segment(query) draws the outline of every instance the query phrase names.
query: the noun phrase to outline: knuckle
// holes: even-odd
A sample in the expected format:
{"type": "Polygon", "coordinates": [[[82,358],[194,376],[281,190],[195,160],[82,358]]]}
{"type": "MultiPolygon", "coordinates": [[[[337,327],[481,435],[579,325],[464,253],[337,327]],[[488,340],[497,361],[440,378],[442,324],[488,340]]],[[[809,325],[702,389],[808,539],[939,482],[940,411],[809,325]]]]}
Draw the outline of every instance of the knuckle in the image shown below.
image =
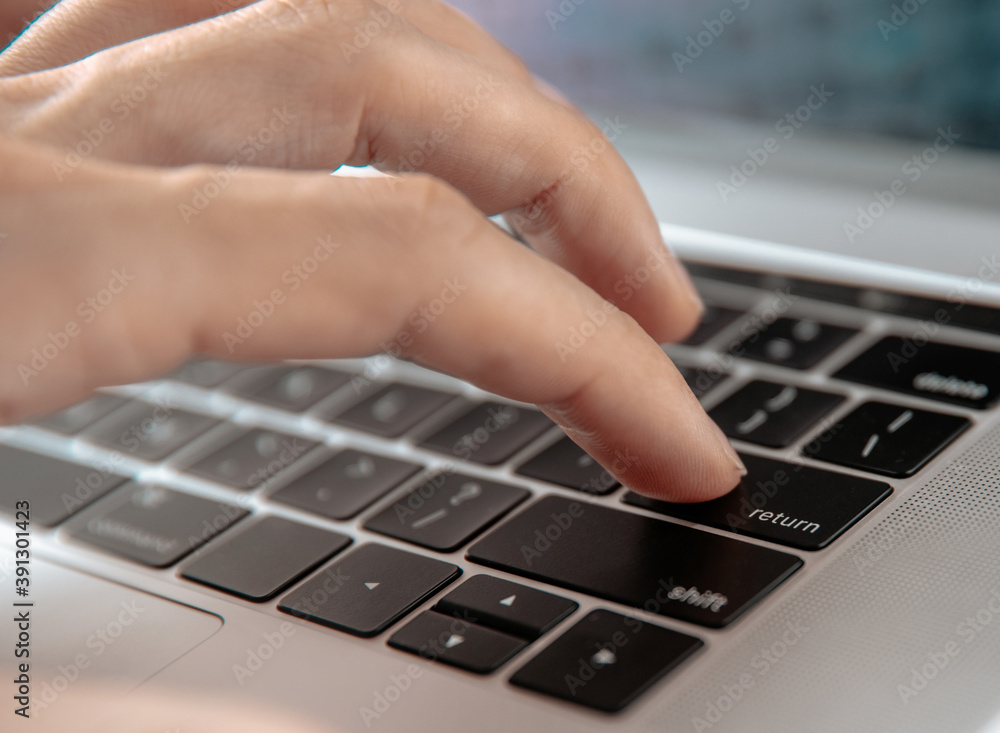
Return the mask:
{"type": "MultiPolygon", "coordinates": [[[[321,35],[328,34],[330,29],[342,29],[345,34],[368,13],[375,4],[372,0],[268,0],[259,9],[263,16],[269,20],[297,24],[305,28],[319,30],[321,35]]],[[[234,0],[220,0],[225,3],[234,0]]]]}
{"type": "MultiPolygon", "coordinates": [[[[383,31],[390,32],[399,27],[399,17],[401,10],[397,0],[385,3],[374,0],[270,0],[272,6],[279,15],[285,15],[313,27],[320,23],[325,34],[332,29],[342,32],[345,38],[361,33],[371,36],[380,35],[383,31]],[[369,28],[365,27],[365,23],[375,23],[369,28]]],[[[229,3],[235,0],[221,0],[229,3]]],[[[366,39],[374,42],[374,37],[366,39]]]]}

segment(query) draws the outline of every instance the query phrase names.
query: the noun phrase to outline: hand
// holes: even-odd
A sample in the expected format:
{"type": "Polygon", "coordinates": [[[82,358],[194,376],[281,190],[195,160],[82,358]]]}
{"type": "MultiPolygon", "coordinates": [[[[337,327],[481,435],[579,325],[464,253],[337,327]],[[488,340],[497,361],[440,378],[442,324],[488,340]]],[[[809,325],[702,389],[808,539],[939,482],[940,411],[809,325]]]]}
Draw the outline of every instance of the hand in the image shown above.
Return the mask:
{"type": "Polygon", "coordinates": [[[337,733],[327,725],[320,727],[297,716],[287,710],[274,710],[245,699],[184,689],[172,689],[156,682],[149,682],[132,691],[107,683],[80,681],[61,694],[54,704],[41,710],[33,708],[29,717],[20,728],[30,733],[159,733],[273,733],[277,731],[300,733],[337,733]]]}
{"type": "Polygon", "coordinates": [[[539,91],[519,61],[464,17],[438,2],[263,0],[213,19],[218,7],[203,0],[172,3],[66,0],[30,28],[0,58],[0,107],[0,129],[31,144],[5,142],[0,229],[11,234],[0,251],[0,339],[0,410],[9,421],[64,404],[98,385],[148,378],[196,352],[227,358],[330,358],[390,351],[519,400],[536,403],[618,478],[637,491],[674,500],[711,499],[738,483],[740,462],[656,343],[685,336],[701,309],[688,278],[663,247],[657,224],[632,175],[598,129],[576,112],[539,91]],[[17,368],[113,277],[116,269],[135,278],[27,385],[17,368]],[[278,291],[282,301],[249,339],[231,341],[237,321],[278,291]],[[347,164],[423,173],[390,179],[336,179],[317,172],[347,164]],[[482,217],[502,211],[542,257],[516,243],[482,217]],[[327,256],[307,280],[286,279],[285,273],[321,253],[327,256]],[[452,301],[431,321],[418,315],[436,301],[452,301]],[[149,167],[195,163],[215,165],[168,169],[149,167]]]}

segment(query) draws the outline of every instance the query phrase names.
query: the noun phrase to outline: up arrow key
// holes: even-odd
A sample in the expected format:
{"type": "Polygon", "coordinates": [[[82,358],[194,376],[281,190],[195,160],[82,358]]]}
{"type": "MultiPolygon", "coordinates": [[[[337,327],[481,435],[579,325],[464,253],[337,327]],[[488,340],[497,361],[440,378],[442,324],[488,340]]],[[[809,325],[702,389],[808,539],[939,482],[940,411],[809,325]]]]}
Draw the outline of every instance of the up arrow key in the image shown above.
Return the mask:
{"type": "Polygon", "coordinates": [[[445,643],[445,648],[450,649],[463,643],[465,640],[464,636],[454,634],[449,636],[449,637],[445,643]]]}
{"type": "Polygon", "coordinates": [[[499,601],[500,605],[503,605],[507,607],[511,607],[516,599],[516,593],[515,595],[511,595],[499,601]]]}
{"type": "Polygon", "coordinates": [[[363,584],[365,585],[365,587],[370,590],[374,590],[376,588],[381,584],[377,582],[367,582],[363,584]]]}

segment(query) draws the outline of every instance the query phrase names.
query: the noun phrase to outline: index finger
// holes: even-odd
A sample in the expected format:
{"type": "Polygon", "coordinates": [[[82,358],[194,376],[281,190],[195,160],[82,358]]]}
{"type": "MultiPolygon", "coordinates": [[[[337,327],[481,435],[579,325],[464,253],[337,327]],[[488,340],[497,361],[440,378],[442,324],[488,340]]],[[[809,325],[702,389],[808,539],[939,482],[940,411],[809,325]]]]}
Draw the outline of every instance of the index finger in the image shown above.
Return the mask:
{"type": "Polygon", "coordinates": [[[0,322],[0,419],[16,420],[61,405],[100,385],[140,381],[171,368],[194,352],[248,360],[335,358],[386,352],[404,356],[514,400],[535,403],[627,487],[656,497],[687,501],[713,498],[736,485],[742,470],[739,461],[662,350],[629,318],[565,271],[505,236],[450,187],[429,176],[358,180],[316,174],[258,171],[233,174],[227,193],[187,224],[177,212],[188,188],[218,180],[219,168],[178,169],[175,173],[121,166],[88,166],[88,180],[62,190],[39,181],[47,151],[15,151],[5,159],[22,194],[0,197],[0,214],[12,234],[0,254],[0,311],[23,314],[0,322]],[[105,286],[111,267],[128,274],[137,284],[121,290],[101,317],[82,327],[73,317],[81,299],[105,286]],[[40,371],[25,370],[41,335],[68,332],[71,324],[75,333],[40,371]],[[307,279],[287,280],[297,265],[316,256],[318,240],[330,261],[307,279]],[[254,330],[241,336],[240,321],[265,298],[274,306],[254,330]],[[581,343],[572,338],[576,329],[586,336],[581,343]]]}

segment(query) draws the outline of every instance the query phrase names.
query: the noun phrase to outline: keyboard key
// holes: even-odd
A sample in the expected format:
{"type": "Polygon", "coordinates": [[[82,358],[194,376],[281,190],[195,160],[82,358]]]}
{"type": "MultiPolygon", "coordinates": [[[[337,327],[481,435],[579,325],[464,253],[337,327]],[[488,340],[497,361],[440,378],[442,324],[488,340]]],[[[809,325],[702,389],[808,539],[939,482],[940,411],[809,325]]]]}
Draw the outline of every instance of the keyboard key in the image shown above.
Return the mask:
{"type": "Polygon", "coordinates": [[[39,427],[65,435],[73,435],[126,403],[126,399],[118,395],[103,394],[96,395],[62,411],[43,417],[33,423],[39,427]]]}
{"type": "Polygon", "coordinates": [[[752,333],[748,338],[729,350],[734,355],[796,369],[808,369],[816,364],[858,331],[853,329],[818,323],[814,321],[785,318],[779,318],[770,325],[752,333]]]}
{"type": "Polygon", "coordinates": [[[170,374],[167,378],[204,388],[212,388],[219,385],[247,367],[244,365],[211,360],[192,360],[170,374]]]}
{"type": "Polygon", "coordinates": [[[41,526],[54,526],[126,481],[125,477],[97,469],[44,456],[40,454],[0,444],[0,509],[13,515],[18,501],[30,501],[30,521],[41,526]]]}
{"type": "Polygon", "coordinates": [[[301,437],[259,429],[254,429],[242,435],[206,457],[199,460],[185,469],[188,473],[221,483],[236,489],[251,490],[268,481],[319,444],[301,437]]]}
{"type": "Polygon", "coordinates": [[[878,402],[867,402],[807,445],[803,453],[817,459],[893,477],[911,476],[969,427],[970,421],[964,418],[878,402]]]}
{"type": "Polygon", "coordinates": [[[601,495],[610,493],[619,486],[617,480],[594,459],[568,437],[562,439],[520,467],[518,473],[533,478],[590,493],[601,495]]]}
{"type": "Polygon", "coordinates": [[[743,459],[749,473],[735,490],[717,500],[693,504],[677,504],[658,501],[630,492],[624,498],[625,502],[670,516],[806,550],[816,550],[825,547],[892,493],[891,487],[885,483],[744,454],[743,459]]]}
{"type": "Polygon", "coordinates": [[[339,520],[351,518],[422,469],[419,465],[350,449],[343,451],[274,494],[271,499],[326,517],[339,520]]]}
{"type": "Polygon", "coordinates": [[[365,528],[418,545],[445,552],[457,549],[528,497],[531,493],[524,489],[483,480],[460,474],[438,474],[366,522],[365,528]]]}
{"type": "Polygon", "coordinates": [[[917,342],[898,337],[887,337],[880,341],[834,375],[838,378],[930,399],[983,410],[994,404],[1000,396],[1000,353],[937,343],[917,342]]]}
{"type": "Polygon", "coordinates": [[[783,447],[791,444],[844,400],[843,396],[793,386],[761,381],[753,381],[710,411],[710,415],[728,436],[771,447],[783,447]]]}
{"type": "Polygon", "coordinates": [[[389,638],[387,645],[478,674],[487,674],[494,671],[527,646],[527,641],[494,630],[478,626],[462,619],[437,613],[431,610],[420,614],[389,638]]]}
{"type": "Polygon", "coordinates": [[[69,523],[69,533],[75,539],[97,546],[128,559],[154,567],[168,567],[247,515],[247,511],[235,505],[217,502],[154,485],[130,484],[91,507],[69,523]]]}
{"type": "Polygon", "coordinates": [[[423,447],[474,462],[489,465],[502,463],[553,426],[552,422],[539,411],[493,402],[487,402],[475,406],[455,421],[432,436],[422,443],[423,447]]]}
{"type": "Polygon", "coordinates": [[[602,711],[615,712],[622,709],[704,645],[699,639],[599,608],[592,611],[516,672],[510,680],[513,684],[602,711]]]}
{"type": "Polygon", "coordinates": [[[578,608],[578,604],[571,600],[519,584],[484,574],[480,574],[472,577],[442,598],[435,606],[436,611],[451,616],[465,618],[476,624],[489,627],[525,639],[534,640],[548,631],[578,608]]]}
{"type": "Polygon", "coordinates": [[[719,384],[724,382],[728,375],[717,370],[684,366],[677,366],[678,370],[695,396],[700,399],[719,384]]]}
{"type": "Polygon", "coordinates": [[[82,435],[91,442],[133,457],[149,461],[159,461],[174,452],[218,423],[215,419],[162,404],[157,404],[139,401],[131,401],[124,407],[87,429],[82,435]]]}
{"type": "Polygon", "coordinates": [[[707,306],[696,329],[683,343],[692,346],[698,346],[704,343],[721,331],[741,315],[741,311],[718,306],[707,306]]]}
{"type": "Polygon", "coordinates": [[[802,565],[802,560],[785,553],[668,522],[551,495],[540,500],[472,546],[466,555],[470,561],[656,613],[708,626],[721,627],[734,621],[802,565]]]}
{"type": "Polygon", "coordinates": [[[352,375],[343,372],[313,366],[282,366],[262,369],[261,373],[249,382],[233,388],[232,393],[238,396],[273,407],[292,412],[302,412],[349,382],[352,375]]]}
{"type": "Polygon", "coordinates": [[[252,601],[263,601],[273,597],[300,577],[349,545],[352,539],[344,535],[272,516],[264,518],[241,530],[228,534],[199,553],[182,570],[182,576],[252,601]]]}
{"type": "Polygon", "coordinates": [[[455,398],[455,395],[415,386],[400,384],[390,384],[332,419],[335,423],[368,433],[384,437],[398,437],[413,428],[455,398]]]}
{"type": "Polygon", "coordinates": [[[359,547],[330,564],[321,573],[286,595],[279,604],[280,611],[320,624],[362,637],[376,636],[461,574],[461,570],[455,565],[376,544],[367,544],[359,547]]]}

